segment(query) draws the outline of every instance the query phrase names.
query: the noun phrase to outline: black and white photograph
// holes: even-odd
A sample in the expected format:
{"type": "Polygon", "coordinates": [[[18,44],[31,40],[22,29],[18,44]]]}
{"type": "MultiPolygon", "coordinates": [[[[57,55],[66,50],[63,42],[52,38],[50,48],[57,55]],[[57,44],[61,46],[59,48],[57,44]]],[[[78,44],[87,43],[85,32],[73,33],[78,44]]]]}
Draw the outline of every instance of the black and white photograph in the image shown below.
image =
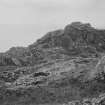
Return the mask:
{"type": "Polygon", "coordinates": [[[105,105],[105,0],[0,0],[0,105],[105,105]]]}

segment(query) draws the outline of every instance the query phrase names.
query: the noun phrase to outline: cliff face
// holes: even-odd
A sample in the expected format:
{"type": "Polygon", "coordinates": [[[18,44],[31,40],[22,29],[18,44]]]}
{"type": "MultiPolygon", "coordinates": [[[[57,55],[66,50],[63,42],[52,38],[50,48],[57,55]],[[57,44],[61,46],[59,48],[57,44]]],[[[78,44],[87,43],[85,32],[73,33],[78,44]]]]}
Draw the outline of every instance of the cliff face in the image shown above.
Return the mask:
{"type": "Polygon", "coordinates": [[[105,56],[105,30],[99,30],[94,28],[89,24],[84,24],[80,22],[73,22],[65,27],[63,30],[58,30],[51,32],[49,32],[43,37],[27,47],[14,47],[4,53],[0,53],[0,103],[3,105],[59,105],[95,105],[104,105],[105,95],[101,96],[99,95],[105,93],[105,56]]]}

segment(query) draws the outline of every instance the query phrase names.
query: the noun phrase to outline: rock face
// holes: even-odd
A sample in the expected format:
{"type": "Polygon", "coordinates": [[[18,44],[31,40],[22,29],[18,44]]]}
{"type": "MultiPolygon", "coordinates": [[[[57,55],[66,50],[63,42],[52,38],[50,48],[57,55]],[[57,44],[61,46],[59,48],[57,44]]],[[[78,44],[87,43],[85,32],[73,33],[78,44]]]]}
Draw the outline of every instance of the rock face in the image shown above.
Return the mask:
{"type": "Polygon", "coordinates": [[[65,103],[62,105],[105,105],[105,94],[100,95],[99,97],[95,98],[90,98],[84,99],[81,101],[78,100],[69,102],[67,104],[65,103]]]}
{"type": "MultiPolygon", "coordinates": [[[[90,56],[90,55],[94,56],[93,55],[97,56],[97,53],[100,52],[104,52],[105,50],[105,30],[99,30],[94,28],[89,24],[84,24],[80,22],[73,22],[65,27],[64,30],[58,30],[51,32],[48,33],[43,37],[33,44],[28,46],[27,48],[21,47],[14,47],[12,48],[4,54],[1,54],[0,63],[0,65],[15,65],[19,66],[34,65],[39,62],[43,60],[44,63],[47,56],[49,53],[49,48],[52,52],[54,50],[52,49],[58,48],[59,53],[67,55],[76,56],[81,55],[86,56],[85,52],[86,53],[90,56]],[[59,51],[62,50],[63,48],[63,51],[59,51]]],[[[56,51],[53,55],[57,53],[56,51]]]]}
{"type": "Polygon", "coordinates": [[[51,32],[49,32],[43,37],[27,47],[14,47],[4,53],[0,53],[0,104],[5,105],[104,105],[105,99],[105,43],[105,30],[94,29],[89,23],[84,24],[80,22],[73,22],[65,27],[64,29],[51,32]]]}

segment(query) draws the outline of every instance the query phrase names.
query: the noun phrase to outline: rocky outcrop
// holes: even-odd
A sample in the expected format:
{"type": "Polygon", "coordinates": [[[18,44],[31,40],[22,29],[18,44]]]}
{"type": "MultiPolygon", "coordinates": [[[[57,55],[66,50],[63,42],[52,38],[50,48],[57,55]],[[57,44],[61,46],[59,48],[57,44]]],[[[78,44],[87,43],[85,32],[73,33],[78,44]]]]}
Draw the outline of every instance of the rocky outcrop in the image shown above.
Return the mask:
{"type": "MultiPolygon", "coordinates": [[[[59,49],[59,54],[61,54],[61,58],[62,58],[62,54],[64,55],[75,56],[96,56],[97,58],[98,54],[98,53],[102,53],[105,52],[105,30],[100,30],[93,28],[90,24],[86,23],[86,24],[79,22],[74,22],[68,25],[62,30],[58,30],[47,33],[45,36],[38,40],[34,43],[25,48],[26,47],[14,47],[9,50],[4,54],[2,55],[1,53],[0,64],[1,66],[6,65],[4,66],[8,65],[25,66],[34,65],[38,63],[45,62],[47,62],[46,59],[48,60],[47,54],[49,53],[49,48],[52,52],[53,50],[53,49],[57,48],[59,49]],[[60,50],[61,49],[65,50],[62,52],[60,50]]],[[[57,52],[56,52],[49,56],[56,55],[57,52]]],[[[56,60],[56,57],[55,58],[56,60]]]]}
{"type": "Polygon", "coordinates": [[[105,94],[101,94],[101,95],[95,98],[86,98],[80,101],[78,100],[73,101],[66,103],[62,104],[65,105],[105,105],[105,94]]]}
{"type": "Polygon", "coordinates": [[[4,53],[0,53],[0,103],[3,105],[14,105],[15,102],[18,105],[25,105],[29,103],[29,105],[41,105],[45,104],[50,105],[50,103],[60,103],[64,105],[104,105],[105,95],[99,95],[105,92],[105,55],[104,57],[105,49],[105,30],[100,30],[93,28],[90,24],[86,23],[86,24],[79,22],[73,22],[65,27],[64,29],[51,32],[48,33],[40,39],[35,42],[27,47],[14,47],[4,53]]]}

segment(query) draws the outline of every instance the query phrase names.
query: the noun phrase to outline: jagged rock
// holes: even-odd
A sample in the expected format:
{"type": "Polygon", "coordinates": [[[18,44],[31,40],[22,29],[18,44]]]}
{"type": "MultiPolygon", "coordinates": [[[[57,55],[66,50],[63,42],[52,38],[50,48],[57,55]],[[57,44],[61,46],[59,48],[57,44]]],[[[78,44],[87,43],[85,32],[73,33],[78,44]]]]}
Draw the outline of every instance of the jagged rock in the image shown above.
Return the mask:
{"type": "Polygon", "coordinates": [[[95,67],[93,71],[92,69],[91,76],[91,77],[95,78],[100,81],[105,81],[105,56],[103,55],[102,54],[101,58],[99,58],[98,62],[95,67]]]}
{"type": "MultiPolygon", "coordinates": [[[[0,57],[1,66],[5,65],[14,65],[18,66],[35,65],[37,62],[49,58],[46,56],[48,52],[47,50],[50,49],[53,51],[53,48],[57,47],[59,48],[63,48],[64,50],[63,54],[66,55],[72,55],[77,56],[81,54],[82,53],[84,53],[84,56],[86,56],[86,47],[88,52],[91,56],[91,51],[92,53],[93,54],[97,54],[98,56],[98,52],[105,52],[105,30],[100,30],[93,28],[90,24],[86,23],[86,24],[79,22],[73,22],[65,27],[64,30],[58,30],[47,33],[47,34],[36,42],[32,44],[27,47],[14,47],[9,50],[5,53],[4,54],[0,54],[2,58],[2,56],[4,56],[3,60],[0,57]],[[10,57],[7,59],[6,56],[10,57]],[[5,57],[7,60],[4,59],[5,57]],[[91,50],[90,49],[91,47],[91,50]]],[[[53,53],[56,54],[57,52],[53,53]]]]}
{"type": "Polygon", "coordinates": [[[50,105],[50,103],[60,103],[67,102],[63,105],[104,105],[105,98],[105,94],[101,95],[100,94],[105,92],[105,76],[104,69],[105,59],[104,55],[105,51],[105,30],[100,30],[93,28],[90,24],[86,23],[86,24],[79,22],[73,22],[65,27],[64,29],[60,30],[53,31],[48,33],[43,37],[34,43],[30,45],[27,47],[14,47],[4,53],[0,53],[0,65],[1,69],[0,74],[0,98],[0,102],[5,101],[2,105],[6,105],[6,103],[10,103],[12,105],[16,102],[16,105],[25,105],[29,103],[33,105],[34,103],[38,105],[40,103],[50,105]],[[5,67],[12,66],[18,67],[7,71],[3,71],[2,66],[5,67]],[[102,59],[99,58],[102,57],[102,59]]]}
{"type": "Polygon", "coordinates": [[[102,56],[97,65],[96,66],[96,70],[100,72],[105,72],[105,56],[102,56]]]}
{"type": "Polygon", "coordinates": [[[6,82],[13,82],[20,76],[16,74],[15,74],[12,72],[4,72],[0,74],[0,80],[2,80],[6,82]]]}
{"type": "Polygon", "coordinates": [[[50,73],[38,72],[39,73],[34,73],[33,77],[34,76],[35,77],[44,76],[48,76],[50,73]]]}
{"type": "Polygon", "coordinates": [[[91,98],[83,99],[83,101],[78,100],[69,102],[67,104],[65,103],[62,105],[105,105],[105,94],[101,95],[99,97],[95,98],[91,98]]]}
{"type": "Polygon", "coordinates": [[[15,65],[21,66],[21,64],[19,60],[15,58],[12,58],[12,62],[13,61],[15,65]]]}
{"type": "Polygon", "coordinates": [[[80,101],[78,100],[69,102],[68,103],[67,105],[81,105],[80,101]]]}
{"type": "Polygon", "coordinates": [[[83,99],[82,104],[85,105],[92,105],[91,100],[92,99],[83,99]]]}

